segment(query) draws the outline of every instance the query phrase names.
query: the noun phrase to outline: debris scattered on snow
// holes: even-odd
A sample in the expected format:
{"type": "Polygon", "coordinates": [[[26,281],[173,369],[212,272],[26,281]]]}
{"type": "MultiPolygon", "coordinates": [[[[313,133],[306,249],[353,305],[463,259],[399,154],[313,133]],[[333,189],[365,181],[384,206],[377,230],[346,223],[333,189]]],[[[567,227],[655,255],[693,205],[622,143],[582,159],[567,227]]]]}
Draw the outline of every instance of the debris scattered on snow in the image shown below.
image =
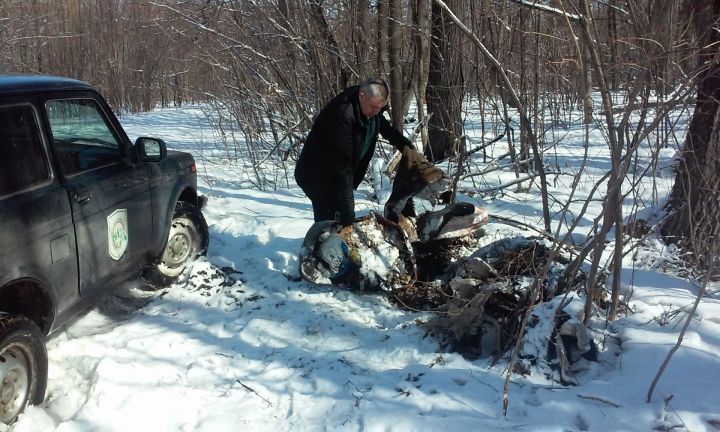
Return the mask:
{"type": "MultiPolygon", "coordinates": [[[[352,233],[346,238],[341,237],[339,224],[329,221],[314,223],[305,237],[299,259],[300,274],[307,280],[317,283],[329,283],[357,290],[390,290],[392,300],[400,307],[434,312],[434,316],[425,325],[429,332],[453,350],[470,359],[486,356],[500,357],[514,345],[526,310],[535,306],[543,310],[545,304],[535,305],[556,295],[556,277],[566,265],[561,261],[550,263],[550,275],[538,293],[532,286],[548,264],[549,250],[540,239],[505,238],[477,249],[477,241],[482,235],[481,228],[489,222],[486,210],[465,202],[453,203],[438,211],[426,211],[415,220],[413,200],[417,195],[436,203],[445,175],[415,152],[405,151],[393,187],[393,192],[385,207],[385,218],[374,213],[354,223],[352,233]]],[[[556,380],[564,384],[577,384],[574,368],[580,358],[597,359],[597,347],[580,319],[571,317],[564,309],[570,303],[555,307],[555,315],[541,319],[537,313],[532,315],[519,369],[526,374],[537,364],[548,378],[560,373],[556,380]]]]}

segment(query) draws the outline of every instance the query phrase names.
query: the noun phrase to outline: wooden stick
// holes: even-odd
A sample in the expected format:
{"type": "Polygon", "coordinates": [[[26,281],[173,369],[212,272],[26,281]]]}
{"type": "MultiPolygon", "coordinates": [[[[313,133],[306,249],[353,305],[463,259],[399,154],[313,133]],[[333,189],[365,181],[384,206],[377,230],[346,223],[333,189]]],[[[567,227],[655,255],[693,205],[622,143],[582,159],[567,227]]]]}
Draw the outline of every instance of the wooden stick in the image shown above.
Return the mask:
{"type": "Polygon", "coordinates": [[[262,396],[256,391],[252,388],[246,385],[242,382],[240,380],[236,380],[237,384],[238,383],[242,386],[248,391],[253,393],[265,402],[271,407],[273,407],[273,404],[267,399],[262,396]]]}
{"type": "Polygon", "coordinates": [[[619,408],[623,407],[621,405],[617,403],[601,397],[592,395],[578,393],[577,395],[579,398],[596,401],[606,404],[613,407],[619,408]]]}

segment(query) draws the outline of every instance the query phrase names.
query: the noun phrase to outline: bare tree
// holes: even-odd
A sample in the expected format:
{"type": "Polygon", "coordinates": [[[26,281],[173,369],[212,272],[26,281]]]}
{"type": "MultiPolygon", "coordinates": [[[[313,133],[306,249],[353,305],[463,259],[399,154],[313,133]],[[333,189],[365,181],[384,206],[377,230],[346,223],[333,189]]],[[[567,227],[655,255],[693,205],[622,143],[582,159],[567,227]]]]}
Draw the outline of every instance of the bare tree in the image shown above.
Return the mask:
{"type": "MultiPolygon", "coordinates": [[[[429,122],[429,146],[424,150],[430,161],[440,161],[450,156],[457,151],[462,134],[461,105],[463,98],[462,44],[460,31],[456,28],[447,11],[437,3],[433,2],[431,16],[431,43],[427,91],[426,95],[428,112],[433,114],[429,122]]],[[[463,3],[457,0],[451,0],[448,5],[451,10],[455,10],[463,3]]]]}
{"type": "MultiPolygon", "coordinates": [[[[430,26],[431,0],[415,0],[416,4],[414,21],[416,34],[415,49],[415,89],[418,113],[418,119],[421,125],[426,124],[426,92],[429,70],[430,44],[430,26]]],[[[427,128],[421,126],[421,150],[424,151],[428,146],[428,139],[427,128]]]]}
{"type": "MultiPolygon", "coordinates": [[[[626,252],[625,223],[632,223],[637,207],[624,203],[644,174],[658,169],[658,154],[672,136],[668,112],[686,99],[684,93],[698,80],[698,101],[682,155],[663,233],[682,242],[691,232],[708,234],[712,228],[713,201],[714,178],[701,175],[714,158],[707,145],[714,124],[720,78],[714,58],[717,52],[717,2],[648,0],[591,2],[586,0],[450,2],[446,10],[442,2],[389,0],[348,2],[338,0],[214,1],[157,0],[142,2],[70,0],[65,3],[9,0],[0,3],[0,58],[6,71],[63,74],[87,80],[101,88],[115,107],[138,112],[162,105],[211,100],[223,118],[218,122],[224,138],[218,145],[234,158],[246,147],[252,154],[248,161],[253,184],[266,183],[262,167],[264,163],[292,163],[318,109],[341,89],[373,74],[391,78],[394,124],[399,128],[408,102],[408,89],[414,88],[421,122],[433,113],[423,147],[434,160],[473,152],[464,148],[463,116],[471,103],[480,109],[484,162],[509,159],[517,192],[527,191],[539,179],[545,233],[572,232],[588,213],[589,204],[569,204],[549,195],[545,171],[559,165],[548,150],[563,137],[558,125],[569,124],[577,110],[585,114],[584,169],[592,129],[602,128],[611,156],[611,170],[594,185],[589,199],[603,199],[604,207],[566,275],[570,282],[581,264],[590,260],[593,271],[587,285],[590,298],[602,294],[603,275],[614,273],[610,318],[615,317],[622,257],[626,252]],[[650,167],[637,167],[638,150],[647,145],[655,156],[650,167]],[[497,141],[507,153],[493,160],[486,151],[497,141]],[[611,262],[601,257],[608,239],[615,239],[611,262]],[[551,212],[573,215],[556,226],[551,226],[551,212]],[[451,19],[452,13],[471,24],[465,31],[451,19]],[[485,140],[485,131],[501,138],[485,140]]],[[[467,157],[458,167],[457,178],[472,182],[473,193],[482,193],[482,163],[467,157]]],[[[662,200],[661,191],[654,191],[653,202],[662,200]]]]}
{"type": "Polygon", "coordinates": [[[694,24],[697,41],[701,49],[697,59],[701,69],[697,93],[697,101],[681,155],[678,162],[675,183],[667,204],[668,216],[662,224],[662,231],[669,240],[679,242],[694,253],[693,261],[707,268],[712,257],[709,247],[718,234],[717,216],[720,212],[720,149],[717,138],[720,128],[718,117],[720,102],[720,66],[717,61],[718,48],[720,44],[720,33],[717,26],[720,21],[720,3],[716,2],[690,1],[691,19],[694,24]],[[704,241],[689,242],[692,238],[708,240],[704,241]]]}
{"type": "Polygon", "coordinates": [[[402,121],[404,112],[403,93],[403,69],[401,60],[402,52],[402,43],[403,33],[401,24],[402,20],[402,9],[401,0],[389,0],[388,32],[389,46],[390,84],[391,91],[392,121],[393,126],[398,130],[402,130],[402,121]]]}

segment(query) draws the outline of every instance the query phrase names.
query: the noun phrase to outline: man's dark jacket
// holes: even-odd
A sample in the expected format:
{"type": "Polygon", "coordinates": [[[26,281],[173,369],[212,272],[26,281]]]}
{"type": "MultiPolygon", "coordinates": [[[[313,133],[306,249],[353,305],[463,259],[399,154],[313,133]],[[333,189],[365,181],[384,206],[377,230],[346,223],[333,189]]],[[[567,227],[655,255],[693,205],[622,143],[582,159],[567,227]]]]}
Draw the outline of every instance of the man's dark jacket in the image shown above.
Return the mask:
{"type": "Polygon", "coordinates": [[[331,194],[334,207],[340,214],[340,222],[344,225],[350,225],[354,218],[354,201],[353,190],[357,188],[364,177],[373,154],[379,134],[388,139],[391,144],[400,150],[411,143],[384,118],[382,112],[375,116],[376,128],[366,152],[362,154],[366,132],[366,125],[370,122],[361,112],[358,98],[359,86],[354,86],[346,89],[330,101],[319,113],[308,136],[295,168],[295,178],[298,184],[314,203],[318,194],[331,194]]]}

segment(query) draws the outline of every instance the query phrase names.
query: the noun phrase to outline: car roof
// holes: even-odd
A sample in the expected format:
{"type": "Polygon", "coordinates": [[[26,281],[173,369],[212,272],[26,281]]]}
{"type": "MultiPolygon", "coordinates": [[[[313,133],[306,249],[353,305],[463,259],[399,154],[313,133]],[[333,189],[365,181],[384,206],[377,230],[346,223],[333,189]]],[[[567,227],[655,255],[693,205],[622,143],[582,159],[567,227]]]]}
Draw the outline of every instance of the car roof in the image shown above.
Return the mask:
{"type": "Polygon", "coordinates": [[[13,94],[30,93],[47,91],[70,90],[93,90],[92,86],[85,82],[69,78],[39,75],[5,74],[0,74],[0,95],[5,94],[13,94]]]}

